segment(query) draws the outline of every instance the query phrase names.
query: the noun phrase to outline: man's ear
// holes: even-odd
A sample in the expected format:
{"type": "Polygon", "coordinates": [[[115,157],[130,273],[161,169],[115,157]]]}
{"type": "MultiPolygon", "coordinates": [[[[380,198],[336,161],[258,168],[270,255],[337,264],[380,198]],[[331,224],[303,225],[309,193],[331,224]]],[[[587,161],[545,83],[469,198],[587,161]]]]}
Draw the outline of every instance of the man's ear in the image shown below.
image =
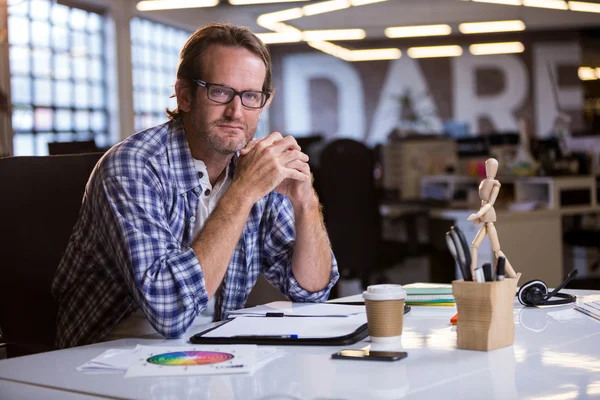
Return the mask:
{"type": "Polygon", "coordinates": [[[177,101],[178,107],[181,111],[185,112],[189,112],[191,108],[192,102],[192,94],[190,84],[185,80],[181,79],[177,79],[175,85],[175,90],[177,101]]]}
{"type": "Polygon", "coordinates": [[[271,107],[270,106],[271,104],[275,95],[275,89],[272,89],[271,94],[268,99],[264,107],[265,108],[271,107]]]}
{"type": "Polygon", "coordinates": [[[262,118],[262,114],[265,109],[269,108],[273,99],[274,95],[274,89],[264,106],[260,109],[259,114],[259,120],[261,116],[262,118]]]}

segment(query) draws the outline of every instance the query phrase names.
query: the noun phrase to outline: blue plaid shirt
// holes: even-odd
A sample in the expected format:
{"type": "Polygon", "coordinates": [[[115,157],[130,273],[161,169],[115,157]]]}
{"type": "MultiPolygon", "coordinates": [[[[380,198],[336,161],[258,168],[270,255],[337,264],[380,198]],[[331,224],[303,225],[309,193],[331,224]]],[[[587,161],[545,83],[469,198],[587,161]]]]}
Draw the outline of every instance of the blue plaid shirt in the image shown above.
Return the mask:
{"type": "MultiPolygon", "coordinates": [[[[203,270],[191,247],[193,227],[202,189],[181,121],[175,120],[135,134],[109,150],[94,169],[86,188],[80,215],[53,281],[52,291],[59,304],[57,323],[57,346],[61,348],[97,342],[107,335],[117,323],[139,308],[144,312],[152,326],[167,339],[181,337],[197,315],[205,309],[208,301],[203,270]]],[[[242,308],[260,273],[293,302],[324,302],[339,276],[334,255],[329,285],[322,291],[311,293],[302,288],[293,276],[291,265],[295,234],[293,208],[285,196],[271,192],[253,206],[217,296],[216,315],[226,315],[227,311],[242,308]]],[[[236,156],[229,173],[234,174],[236,156]]]]}

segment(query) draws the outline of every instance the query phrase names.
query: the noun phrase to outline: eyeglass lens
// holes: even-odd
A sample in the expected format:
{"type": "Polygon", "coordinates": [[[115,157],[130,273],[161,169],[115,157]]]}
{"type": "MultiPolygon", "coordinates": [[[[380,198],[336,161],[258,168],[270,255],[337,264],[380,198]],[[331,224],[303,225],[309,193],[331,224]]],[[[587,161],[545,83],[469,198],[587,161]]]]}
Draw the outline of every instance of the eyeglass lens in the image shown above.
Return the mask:
{"type": "MultiPolygon", "coordinates": [[[[234,90],[227,87],[215,85],[211,85],[208,91],[208,95],[209,99],[219,103],[227,103],[231,101],[236,94],[234,90]]],[[[262,107],[264,105],[265,97],[264,93],[256,91],[245,91],[241,93],[241,100],[243,105],[247,107],[258,108],[262,107]]]]}

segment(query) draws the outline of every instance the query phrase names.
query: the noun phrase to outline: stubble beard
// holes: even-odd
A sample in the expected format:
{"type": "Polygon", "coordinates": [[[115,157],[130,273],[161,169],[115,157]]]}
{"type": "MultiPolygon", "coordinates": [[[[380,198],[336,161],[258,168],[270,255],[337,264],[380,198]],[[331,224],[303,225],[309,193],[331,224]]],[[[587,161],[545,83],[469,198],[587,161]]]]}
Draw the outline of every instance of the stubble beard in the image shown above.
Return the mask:
{"type": "Polygon", "coordinates": [[[216,152],[223,155],[231,155],[244,148],[245,148],[249,141],[254,137],[257,127],[249,127],[245,122],[222,118],[210,122],[205,126],[201,126],[196,119],[194,115],[192,115],[191,122],[195,135],[203,142],[207,144],[216,152]],[[244,133],[235,139],[230,137],[225,138],[221,137],[217,131],[217,125],[228,123],[232,123],[243,126],[244,133]]]}

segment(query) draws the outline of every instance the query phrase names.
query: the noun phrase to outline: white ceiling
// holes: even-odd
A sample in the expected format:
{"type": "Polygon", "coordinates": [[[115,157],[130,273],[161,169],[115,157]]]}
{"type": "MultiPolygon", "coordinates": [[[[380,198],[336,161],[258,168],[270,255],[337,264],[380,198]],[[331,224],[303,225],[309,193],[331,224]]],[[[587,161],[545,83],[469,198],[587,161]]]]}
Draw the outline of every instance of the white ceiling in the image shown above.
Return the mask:
{"type": "MultiPolygon", "coordinates": [[[[525,22],[528,30],[551,30],[590,27],[600,27],[600,14],[587,13],[526,7],[476,3],[458,0],[390,0],[382,3],[376,3],[288,21],[286,23],[302,30],[352,28],[361,28],[365,30],[368,38],[385,38],[383,31],[385,27],[444,23],[449,24],[455,29],[460,22],[468,22],[519,19],[525,22]]],[[[191,30],[210,22],[227,22],[247,26],[257,33],[266,32],[264,28],[259,27],[256,23],[256,18],[261,14],[305,5],[309,2],[288,3],[271,5],[232,6],[222,0],[218,7],[144,12],[137,12],[142,16],[191,30]]]]}

